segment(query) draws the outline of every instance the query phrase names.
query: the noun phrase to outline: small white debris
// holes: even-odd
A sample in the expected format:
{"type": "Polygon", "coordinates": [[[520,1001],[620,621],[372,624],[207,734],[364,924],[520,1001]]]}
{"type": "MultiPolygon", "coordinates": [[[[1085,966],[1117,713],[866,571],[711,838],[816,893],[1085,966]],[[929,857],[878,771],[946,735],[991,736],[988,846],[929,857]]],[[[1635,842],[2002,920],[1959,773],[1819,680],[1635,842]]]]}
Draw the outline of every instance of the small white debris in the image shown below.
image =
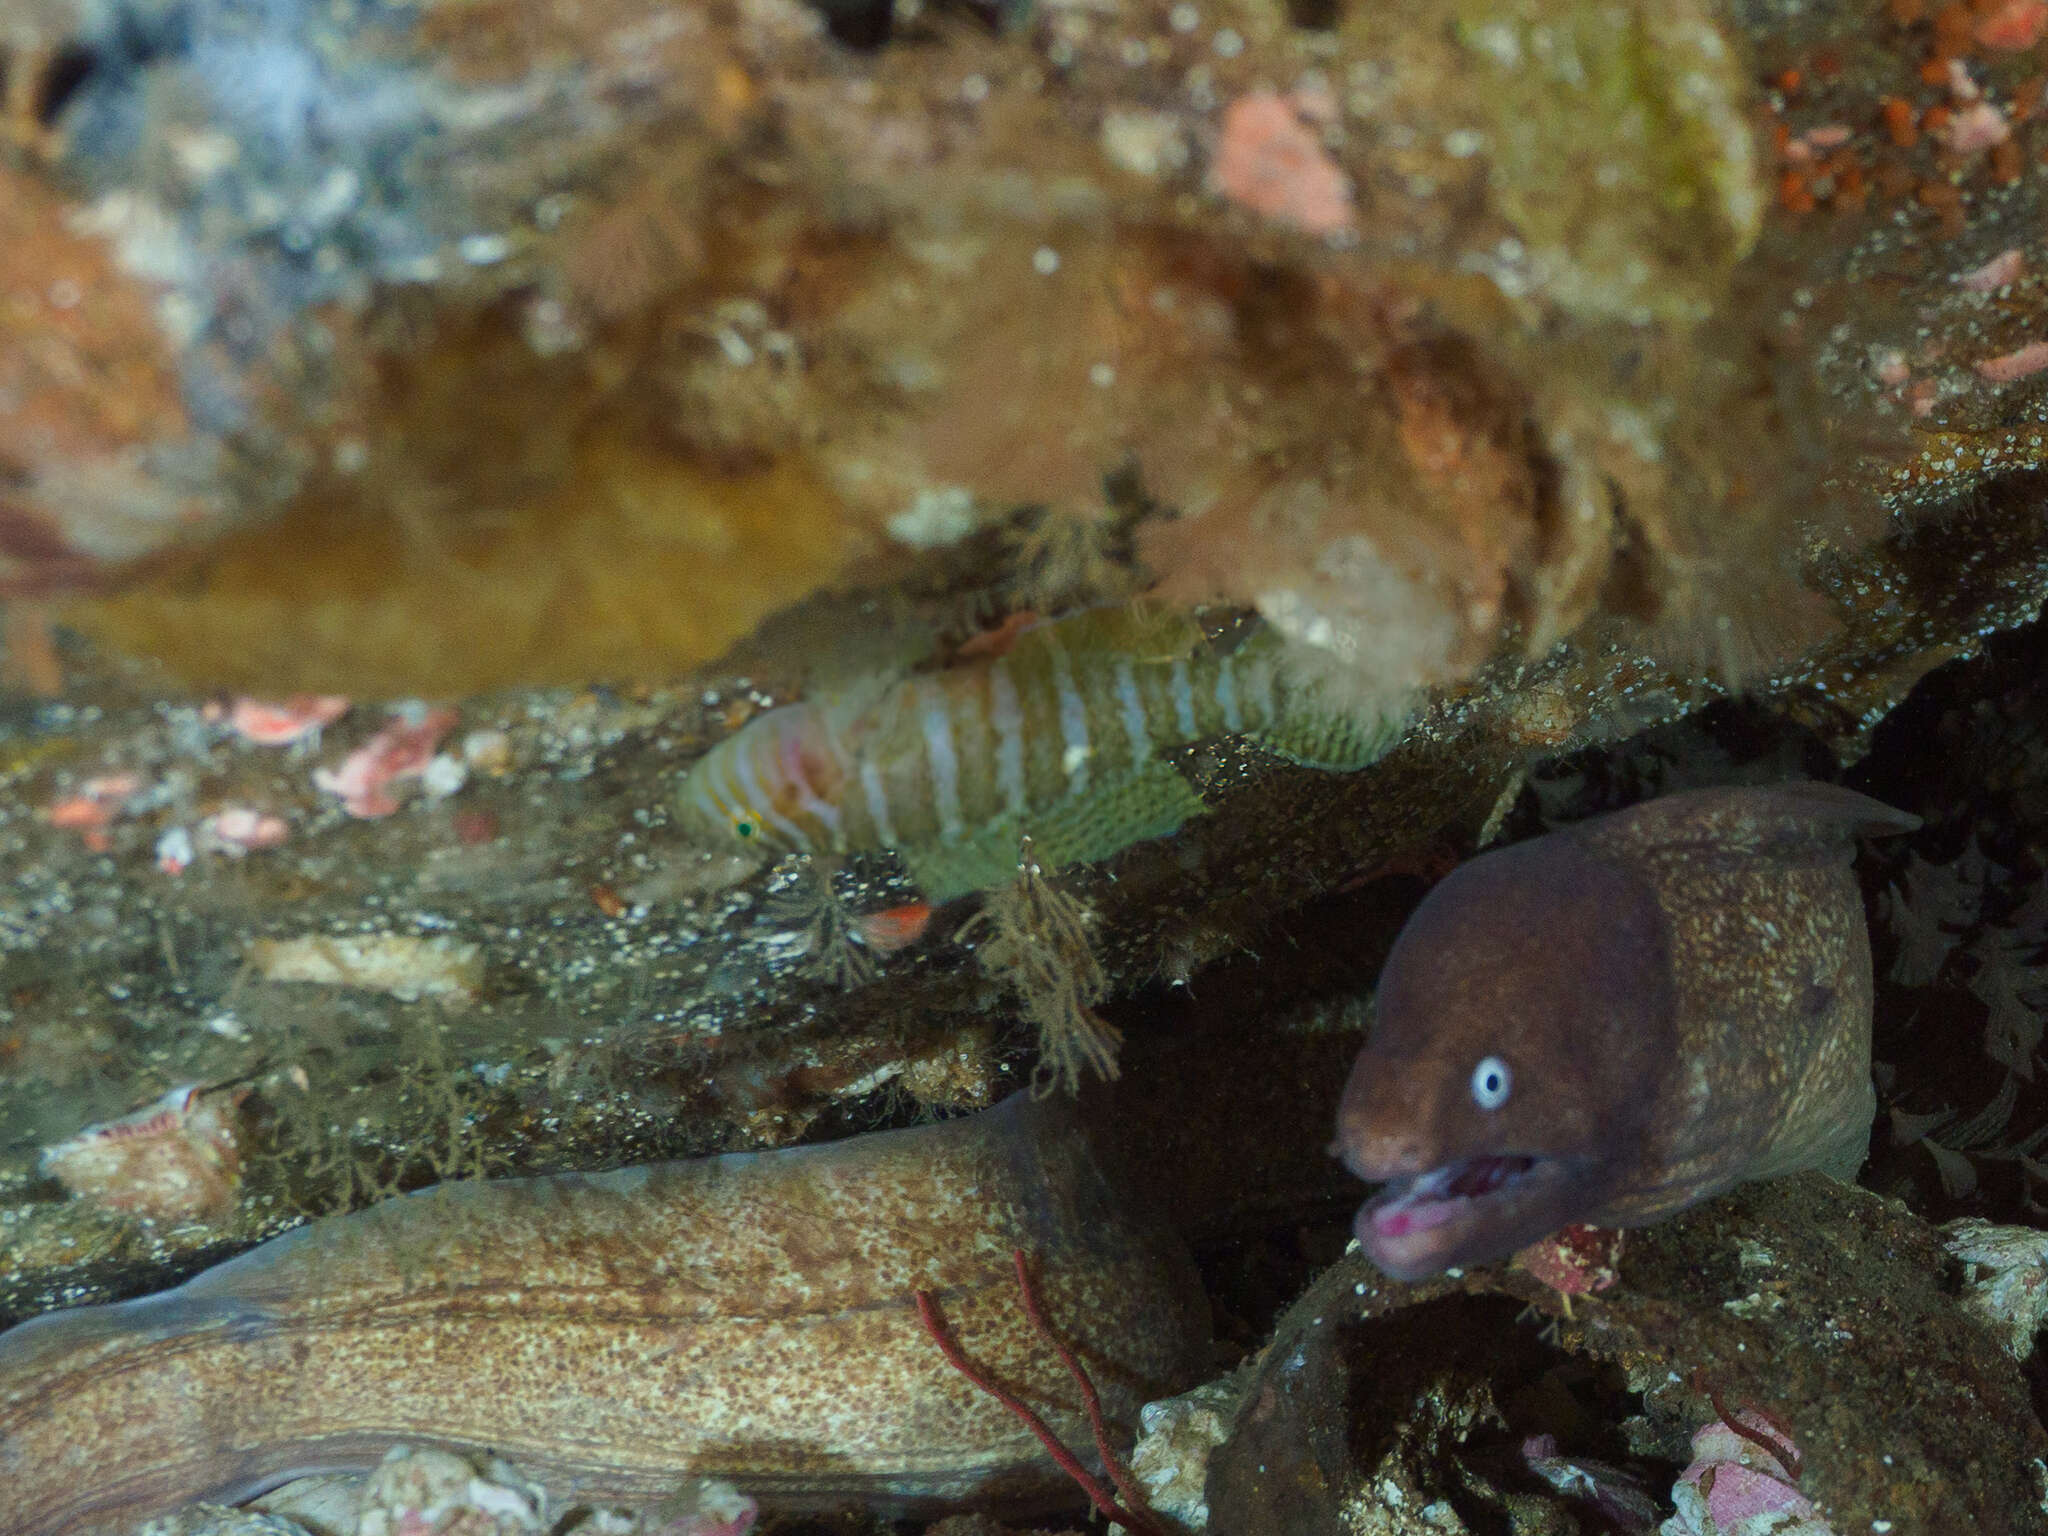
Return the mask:
{"type": "Polygon", "coordinates": [[[471,266],[486,266],[496,264],[506,259],[511,253],[510,242],[501,235],[480,233],[466,236],[459,242],[459,251],[463,260],[471,266]]]}
{"type": "Polygon", "coordinates": [[[535,1536],[547,1528],[545,1495],[504,1462],[492,1457],[477,1463],[451,1452],[395,1445],[363,1487],[356,1536],[410,1536],[416,1532],[459,1529],[467,1536],[535,1536]]]}
{"type": "Polygon", "coordinates": [[[480,728],[467,733],[462,740],[462,758],[471,770],[497,777],[509,771],[512,761],[511,740],[505,731],[495,728],[480,728]]]}
{"type": "Polygon", "coordinates": [[[421,777],[422,789],[430,800],[445,799],[459,792],[467,782],[468,768],[462,758],[443,752],[431,759],[421,777]]]}
{"type": "Polygon", "coordinates": [[[434,996],[456,1005],[472,1001],[483,979],[483,954],[478,944],[438,937],[424,938],[397,935],[353,936],[310,935],[289,940],[258,939],[249,950],[250,963],[265,980],[345,987],[388,994],[406,1002],[434,996]]]}
{"type": "Polygon", "coordinates": [[[951,546],[974,533],[979,524],[973,493],[958,485],[919,491],[909,508],[889,519],[887,527],[892,539],[913,549],[931,549],[951,546]]]}
{"type": "Polygon", "coordinates": [[[1998,1225],[1973,1217],[1949,1223],[1942,1229],[1945,1246],[1956,1257],[1971,1266],[1964,1304],[2000,1337],[2005,1351],[2016,1360],[2024,1360],[2032,1352],[2036,1333],[2048,1319],[2048,1231],[2014,1225],[1998,1225]]]}
{"type": "Polygon", "coordinates": [[[1745,1319],[1782,1310],[1785,1304],[1784,1296],[1778,1294],[1752,1291],[1748,1296],[1727,1301],[1722,1304],[1725,1311],[1736,1317],[1745,1319]]]}
{"type": "Polygon", "coordinates": [[[539,357],[550,358],[580,349],[588,343],[589,333],[577,312],[556,297],[536,296],[525,305],[520,314],[520,331],[529,348],[539,357]]]}
{"type": "Polygon", "coordinates": [[[173,876],[181,874],[190,866],[197,854],[192,834],[189,829],[181,825],[170,828],[157,839],[155,853],[157,865],[164,872],[173,876]]]}
{"type": "Polygon", "coordinates": [[[1130,1457],[1131,1471],[1144,1487],[1151,1508],[1197,1533],[1207,1530],[1210,1513],[1205,1492],[1209,1455],[1227,1440],[1241,1394],[1238,1383],[1227,1377],[1203,1385],[1177,1397],[1146,1404],[1140,1412],[1141,1433],[1130,1457]]]}
{"type": "Polygon", "coordinates": [[[1116,110],[1106,113],[1100,133],[1100,143],[1106,158],[1121,170],[1146,178],[1155,178],[1185,169],[1191,155],[1178,117],[1166,111],[1116,110]]]}
{"type": "Polygon", "coordinates": [[[224,1011],[211,1016],[204,1021],[204,1026],[208,1031],[237,1042],[245,1042],[251,1038],[248,1030],[232,1011],[224,1011]]]}

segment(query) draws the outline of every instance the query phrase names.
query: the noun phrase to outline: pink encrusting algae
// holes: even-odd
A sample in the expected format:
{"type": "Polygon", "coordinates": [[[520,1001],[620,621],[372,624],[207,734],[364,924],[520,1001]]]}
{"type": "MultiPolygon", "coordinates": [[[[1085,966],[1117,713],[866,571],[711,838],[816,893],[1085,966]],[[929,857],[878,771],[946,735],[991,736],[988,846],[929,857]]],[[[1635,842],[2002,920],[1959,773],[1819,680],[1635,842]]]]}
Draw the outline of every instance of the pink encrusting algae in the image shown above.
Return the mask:
{"type": "MultiPolygon", "coordinates": [[[[1995,51],[2022,51],[2032,48],[2041,38],[2048,25],[2048,5],[2041,0],[2006,0],[1977,23],[1974,36],[1982,46],[1995,51]]],[[[1973,5],[1972,10],[1981,11],[1985,7],[1973,5]]]]}
{"type": "Polygon", "coordinates": [[[1980,266],[1959,276],[1956,281],[1965,290],[1977,293],[1993,293],[2017,281],[2025,272],[2025,260],[2021,250],[2015,247],[2006,249],[1980,266]]]}
{"type": "Polygon", "coordinates": [[[142,789],[143,781],[138,774],[122,772],[95,776],[82,781],[75,792],[53,801],[43,812],[44,818],[51,826],[78,831],[88,848],[104,852],[111,844],[106,830],[126,808],[126,802],[142,789]]]}
{"type": "Polygon", "coordinates": [[[202,849],[216,848],[220,851],[237,857],[247,852],[280,846],[289,838],[289,825],[282,817],[247,806],[228,805],[200,822],[197,840],[202,849]]]}
{"type": "Polygon", "coordinates": [[[1515,1253],[1515,1263],[1565,1299],[1565,1312],[1570,1316],[1570,1297],[1596,1293],[1611,1287],[1619,1280],[1618,1262],[1625,1243],[1625,1230],[1574,1223],[1515,1253]]]}
{"type": "Polygon", "coordinates": [[[1350,227],[1354,215],[1351,183],[1303,115],[1296,100],[1270,91],[1253,91],[1237,98],[1225,109],[1221,137],[1210,173],[1211,187],[1225,197],[1273,221],[1312,235],[1330,235],[1350,227]]]}
{"type": "Polygon", "coordinates": [[[1783,1426],[1754,1409],[1738,1409],[1725,1418],[1717,1419],[1700,1428],[1692,1438],[1693,1459],[1672,1491],[1677,1511],[1662,1529],[1671,1536],[1739,1536],[1767,1532],[1772,1536],[1834,1536],[1831,1528],[1798,1485],[1799,1452],[1783,1426]]]}
{"type": "Polygon", "coordinates": [[[1973,365],[1979,376],[1994,384],[2011,383],[2031,376],[2048,368],[2048,342],[2033,342],[2006,354],[1979,361],[1973,365]]]}
{"type": "Polygon", "coordinates": [[[317,787],[340,798],[349,815],[361,818],[378,818],[395,813],[400,803],[392,791],[394,785],[423,778],[434,759],[438,743],[457,720],[457,712],[449,707],[421,712],[416,718],[397,717],[369,741],[348,755],[338,768],[318,767],[312,774],[317,787]]]}
{"type": "Polygon", "coordinates": [[[1990,102],[1979,99],[1960,107],[1937,132],[1937,136],[1951,150],[1959,154],[1968,154],[1994,147],[2010,138],[2011,130],[2003,112],[1990,102]]]}
{"type": "Polygon", "coordinates": [[[228,723],[242,739],[256,745],[286,745],[317,737],[323,727],[339,719],[352,706],[348,697],[325,695],[295,695],[283,701],[270,701],[245,696],[236,698],[227,711],[228,723]]]}

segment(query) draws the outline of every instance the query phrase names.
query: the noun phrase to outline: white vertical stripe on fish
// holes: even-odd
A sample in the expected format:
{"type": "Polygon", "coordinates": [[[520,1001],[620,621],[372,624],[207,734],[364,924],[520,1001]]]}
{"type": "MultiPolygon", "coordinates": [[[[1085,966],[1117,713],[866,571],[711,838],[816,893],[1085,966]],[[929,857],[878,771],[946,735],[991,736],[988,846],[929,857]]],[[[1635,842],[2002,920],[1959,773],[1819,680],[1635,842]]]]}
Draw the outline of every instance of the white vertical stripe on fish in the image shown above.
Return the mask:
{"type": "Polygon", "coordinates": [[[879,767],[872,759],[864,758],[859,765],[858,772],[868,811],[880,845],[884,847],[896,847],[897,837],[890,817],[886,792],[879,767]]]}
{"type": "Polygon", "coordinates": [[[1075,687],[1070,659],[1063,645],[1051,634],[1046,634],[1046,648],[1055,685],[1063,748],[1061,762],[1070,794],[1084,794],[1089,782],[1088,761],[1091,749],[1085,702],[1075,687]]]}
{"type": "Polygon", "coordinates": [[[1176,658],[1172,665],[1171,680],[1171,696],[1175,713],[1176,726],[1182,741],[1193,741],[1197,737],[1198,727],[1189,668],[1186,658],[1176,658]]]}
{"type": "Polygon", "coordinates": [[[917,691],[922,732],[932,773],[934,799],[943,838],[956,841],[964,832],[958,781],[958,765],[947,697],[944,689],[928,679],[918,679],[914,685],[917,691]]]}
{"type": "Polygon", "coordinates": [[[724,746],[715,750],[705,774],[706,795],[722,817],[732,823],[744,819],[742,806],[744,796],[734,772],[733,763],[739,748],[724,746]]]}
{"type": "Polygon", "coordinates": [[[996,738],[997,783],[1007,811],[1013,816],[1023,816],[1028,805],[1024,764],[1023,717],[1018,694],[1005,662],[998,660],[990,667],[990,722],[996,738]]]}
{"type": "Polygon", "coordinates": [[[1252,721],[1252,729],[1269,729],[1279,724],[1275,695],[1275,669],[1269,659],[1258,658],[1247,661],[1244,679],[1247,704],[1256,712],[1257,718],[1252,721]]]}
{"type": "Polygon", "coordinates": [[[1234,734],[1243,731],[1243,723],[1236,695],[1233,658],[1227,655],[1219,659],[1216,669],[1215,697],[1222,712],[1227,730],[1234,734]]]}
{"type": "Polygon", "coordinates": [[[1142,765],[1150,759],[1152,748],[1148,723],[1131,660],[1120,656],[1113,666],[1115,689],[1128,742],[1133,766],[1142,765]]]}

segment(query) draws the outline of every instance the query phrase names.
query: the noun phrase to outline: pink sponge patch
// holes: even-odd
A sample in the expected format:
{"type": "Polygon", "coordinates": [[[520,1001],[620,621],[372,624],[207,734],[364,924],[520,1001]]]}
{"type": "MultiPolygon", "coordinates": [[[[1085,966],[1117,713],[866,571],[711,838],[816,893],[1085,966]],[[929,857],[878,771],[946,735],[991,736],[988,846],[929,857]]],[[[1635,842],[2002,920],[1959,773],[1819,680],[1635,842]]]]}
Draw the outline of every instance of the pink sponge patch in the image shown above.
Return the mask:
{"type": "Polygon", "coordinates": [[[1271,91],[1255,91],[1235,99],[1224,111],[1222,136],[1210,174],[1211,187],[1227,198],[1267,218],[1314,235],[1328,235],[1349,227],[1353,215],[1351,183],[1289,99],[1271,91]]]}

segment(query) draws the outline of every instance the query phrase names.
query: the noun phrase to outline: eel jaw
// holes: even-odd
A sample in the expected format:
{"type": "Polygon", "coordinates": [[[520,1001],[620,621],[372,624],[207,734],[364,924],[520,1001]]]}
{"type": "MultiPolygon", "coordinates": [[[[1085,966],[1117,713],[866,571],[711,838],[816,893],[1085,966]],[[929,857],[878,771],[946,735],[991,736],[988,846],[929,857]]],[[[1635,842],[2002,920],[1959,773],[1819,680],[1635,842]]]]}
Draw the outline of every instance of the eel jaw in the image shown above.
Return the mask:
{"type": "Polygon", "coordinates": [[[1577,1159],[1510,1153],[1473,1155],[1421,1173],[1390,1178],[1380,1193],[1359,1210],[1352,1230],[1369,1258],[1391,1278],[1406,1281],[1424,1279],[1449,1267],[1503,1258],[1585,1214],[1589,1204],[1577,1197],[1586,1171],[1577,1159]]]}

